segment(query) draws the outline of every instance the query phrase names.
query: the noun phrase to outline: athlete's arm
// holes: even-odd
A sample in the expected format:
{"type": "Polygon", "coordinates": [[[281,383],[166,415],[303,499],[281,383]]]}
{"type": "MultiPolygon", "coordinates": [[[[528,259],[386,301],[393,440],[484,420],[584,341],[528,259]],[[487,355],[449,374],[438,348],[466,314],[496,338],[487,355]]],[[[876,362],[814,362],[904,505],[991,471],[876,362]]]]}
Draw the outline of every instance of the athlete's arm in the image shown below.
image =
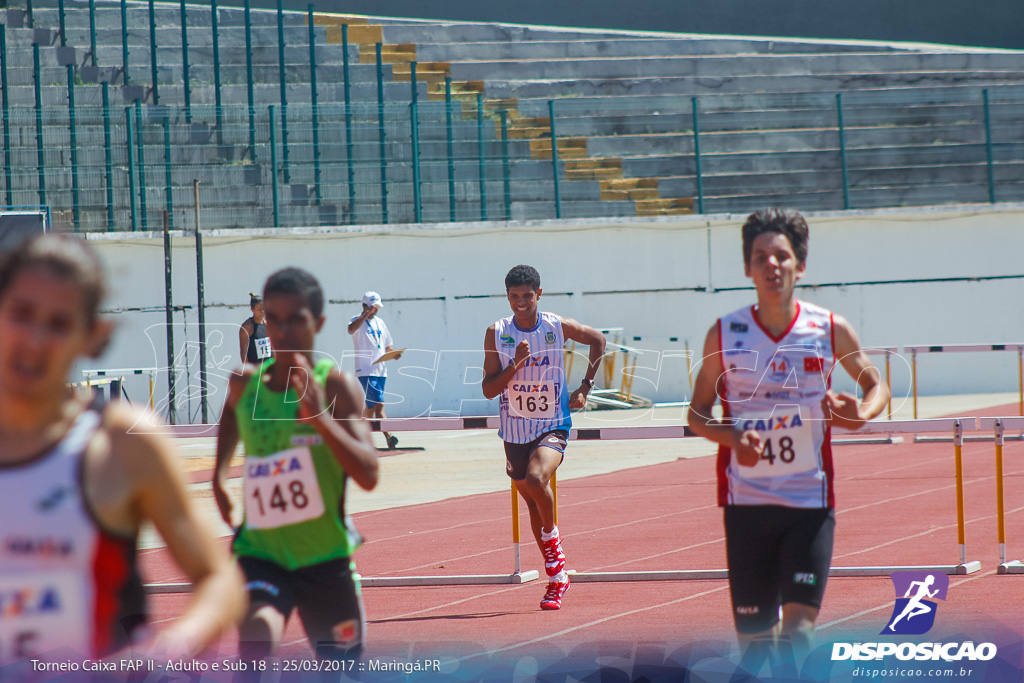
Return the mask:
{"type": "Polygon", "coordinates": [[[824,409],[826,418],[834,425],[853,430],[858,429],[866,421],[878,416],[884,409],[890,397],[889,389],[881,379],[880,373],[861,348],[858,337],[849,322],[841,316],[833,315],[835,346],[835,352],[842,366],[860,387],[863,397],[859,402],[853,394],[845,392],[837,394],[829,390],[826,395],[824,409]]]}
{"type": "Polygon", "coordinates": [[[484,349],[485,353],[483,371],[482,390],[485,398],[492,399],[500,394],[529,357],[530,353],[529,343],[525,340],[519,343],[516,348],[513,363],[503,368],[500,354],[496,350],[494,339],[495,326],[491,325],[485,334],[484,349]]]}
{"type": "Polygon", "coordinates": [[[720,351],[719,326],[714,324],[710,329],[706,337],[700,369],[695,382],[688,413],[688,426],[697,434],[712,441],[730,448],[740,465],[751,466],[756,464],[764,445],[759,434],[753,430],[737,431],[733,426],[713,417],[712,409],[719,396],[720,381],[725,372],[720,351]]]}
{"type": "Polygon", "coordinates": [[[200,519],[190,502],[180,473],[175,464],[175,455],[170,436],[160,427],[143,433],[132,433],[129,428],[138,417],[135,410],[118,406],[104,411],[104,432],[109,440],[109,449],[101,449],[93,473],[104,478],[86,489],[94,494],[90,498],[98,518],[108,527],[116,530],[137,529],[144,520],[151,521],[166,543],[170,554],[192,585],[191,596],[182,615],[158,633],[148,647],[153,656],[169,659],[192,658],[240,620],[244,611],[245,601],[241,574],[224,549],[217,546],[207,524],[200,519]]]}
{"type": "Polygon", "coordinates": [[[293,364],[303,369],[306,373],[290,373],[289,380],[300,397],[299,418],[311,422],[347,475],[365,490],[372,490],[378,483],[379,467],[368,424],[361,416],[362,393],[354,379],[335,370],[328,374],[324,388],[312,379],[312,367],[305,355],[295,352],[293,364]]]}
{"type": "Polygon", "coordinates": [[[226,490],[229,473],[229,465],[239,442],[239,432],[237,418],[235,411],[239,398],[246,385],[254,373],[250,365],[250,369],[234,373],[229,378],[228,393],[218,427],[215,470],[211,483],[215,502],[223,519],[229,526],[233,526],[232,515],[232,504],[226,490]]]}
{"type": "Polygon", "coordinates": [[[240,356],[242,364],[243,363],[247,362],[247,353],[250,336],[255,330],[251,332],[247,329],[248,321],[246,321],[240,326],[239,333],[240,356]]]}
{"type": "Polygon", "coordinates": [[[562,318],[561,323],[564,337],[573,341],[589,346],[589,364],[584,377],[584,382],[571,394],[569,402],[571,408],[582,409],[586,404],[586,400],[591,388],[589,381],[593,380],[604,356],[606,345],[606,340],[603,334],[594,328],[580,323],[570,318],[562,318]]]}

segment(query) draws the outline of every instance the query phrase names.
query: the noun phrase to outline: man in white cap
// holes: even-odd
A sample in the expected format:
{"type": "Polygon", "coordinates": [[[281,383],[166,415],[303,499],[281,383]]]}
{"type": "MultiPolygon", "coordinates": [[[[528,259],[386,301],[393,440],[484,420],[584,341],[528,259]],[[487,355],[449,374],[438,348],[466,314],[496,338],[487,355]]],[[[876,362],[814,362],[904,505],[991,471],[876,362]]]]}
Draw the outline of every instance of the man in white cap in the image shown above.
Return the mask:
{"type": "MultiPolygon", "coordinates": [[[[386,324],[376,315],[382,307],[382,299],[376,291],[367,291],[362,298],[362,313],[352,318],[348,326],[348,332],[352,335],[355,351],[356,376],[363,388],[365,396],[364,418],[385,418],[383,398],[387,372],[385,363],[375,363],[378,359],[386,353],[394,351],[392,336],[386,324]]],[[[384,431],[388,448],[393,449],[397,446],[398,438],[384,431]]]]}

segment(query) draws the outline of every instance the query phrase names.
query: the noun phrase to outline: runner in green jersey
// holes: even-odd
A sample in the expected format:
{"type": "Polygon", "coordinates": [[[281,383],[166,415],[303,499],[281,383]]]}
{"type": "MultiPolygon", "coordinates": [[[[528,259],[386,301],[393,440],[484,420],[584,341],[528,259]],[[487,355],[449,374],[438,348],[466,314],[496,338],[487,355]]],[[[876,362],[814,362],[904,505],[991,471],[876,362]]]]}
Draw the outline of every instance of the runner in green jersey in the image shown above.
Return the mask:
{"type": "Polygon", "coordinates": [[[350,477],[367,491],[377,484],[378,466],[367,423],[360,419],[362,393],[354,378],[339,371],[330,359],[312,363],[314,340],[324,323],[322,290],[313,275],[300,269],[290,268],[274,273],[263,288],[267,330],[275,356],[258,367],[249,364],[231,378],[218,434],[216,475],[213,484],[214,496],[225,522],[233,524],[233,504],[226,491],[229,463],[240,439],[245,443],[243,518],[232,547],[246,576],[251,606],[240,629],[240,654],[243,660],[266,658],[278,648],[290,612],[296,607],[317,657],[350,660],[360,655],[365,635],[365,619],[351,555],[360,542],[344,512],[346,478],[350,477]]]}

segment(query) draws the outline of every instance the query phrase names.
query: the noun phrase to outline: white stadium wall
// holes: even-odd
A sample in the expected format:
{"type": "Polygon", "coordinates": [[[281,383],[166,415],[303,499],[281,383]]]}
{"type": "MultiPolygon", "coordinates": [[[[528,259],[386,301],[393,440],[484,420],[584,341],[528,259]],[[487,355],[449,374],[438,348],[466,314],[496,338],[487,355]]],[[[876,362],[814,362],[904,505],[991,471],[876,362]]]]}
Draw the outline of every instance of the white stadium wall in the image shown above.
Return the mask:
{"type": "MultiPolygon", "coordinates": [[[[382,313],[399,347],[410,347],[403,358],[389,365],[388,415],[398,417],[450,414],[480,415],[496,413],[496,403],[483,400],[479,385],[484,330],[492,321],[510,314],[503,287],[504,273],[519,262],[534,265],[541,273],[544,291],[541,307],[598,327],[623,328],[623,343],[641,350],[632,392],[659,402],[685,401],[690,391],[683,352],[689,347],[699,357],[705,333],[717,315],[753,302],[753,291],[742,269],[739,229],[744,215],[687,217],[345,228],[212,231],[203,235],[210,420],[219,416],[227,374],[238,365],[238,326],[248,315],[248,291],[260,291],[268,274],[290,264],[307,268],[321,280],[328,303],[317,349],[352,369],[352,344],[344,328],[367,288],[380,292],[385,301],[382,313]]],[[[1023,342],[1024,237],[1021,230],[1024,205],[807,214],[811,229],[809,264],[798,295],[846,316],[860,333],[863,346],[1023,342]]],[[[105,304],[119,331],[102,359],[80,365],[79,369],[157,367],[157,407],[165,407],[167,392],[163,238],[159,233],[89,235],[108,267],[112,293],[105,304]]],[[[179,421],[200,422],[195,238],[175,231],[172,238],[173,312],[179,421]]],[[[943,394],[1017,391],[1016,352],[927,354],[918,358],[920,394],[943,394]]],[[[909,355],[892,363],[894,395],[910,394],[909,355]]],[[[146,400],[145,376],[125,382],[131,400],[146,400]]],[[[581,363],[575,364],[573,381],[580,377],[581,363]]]]}

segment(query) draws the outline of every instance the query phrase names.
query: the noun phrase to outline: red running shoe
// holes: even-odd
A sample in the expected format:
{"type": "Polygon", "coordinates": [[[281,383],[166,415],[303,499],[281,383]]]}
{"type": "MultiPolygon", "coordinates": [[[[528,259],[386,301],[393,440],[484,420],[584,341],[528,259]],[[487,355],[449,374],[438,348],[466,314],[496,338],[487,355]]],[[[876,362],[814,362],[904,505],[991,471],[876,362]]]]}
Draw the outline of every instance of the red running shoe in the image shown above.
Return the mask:
{"type": "Polygon", "coordinates": [[[545,542],[542,550],[545,563],[545,571],[548,576],[555,576],[564,569],[565,563],[565,556],[562,550],[560,535],[546,542],[545,542]]]}
{"type": "Polygon", "coordinates": [[[542,610],[557,610],[561,608],[562,598],[567,591],[570,585],[568,577],[565,582],[550,582],[543,598],[540,604],[542,610]]]}

